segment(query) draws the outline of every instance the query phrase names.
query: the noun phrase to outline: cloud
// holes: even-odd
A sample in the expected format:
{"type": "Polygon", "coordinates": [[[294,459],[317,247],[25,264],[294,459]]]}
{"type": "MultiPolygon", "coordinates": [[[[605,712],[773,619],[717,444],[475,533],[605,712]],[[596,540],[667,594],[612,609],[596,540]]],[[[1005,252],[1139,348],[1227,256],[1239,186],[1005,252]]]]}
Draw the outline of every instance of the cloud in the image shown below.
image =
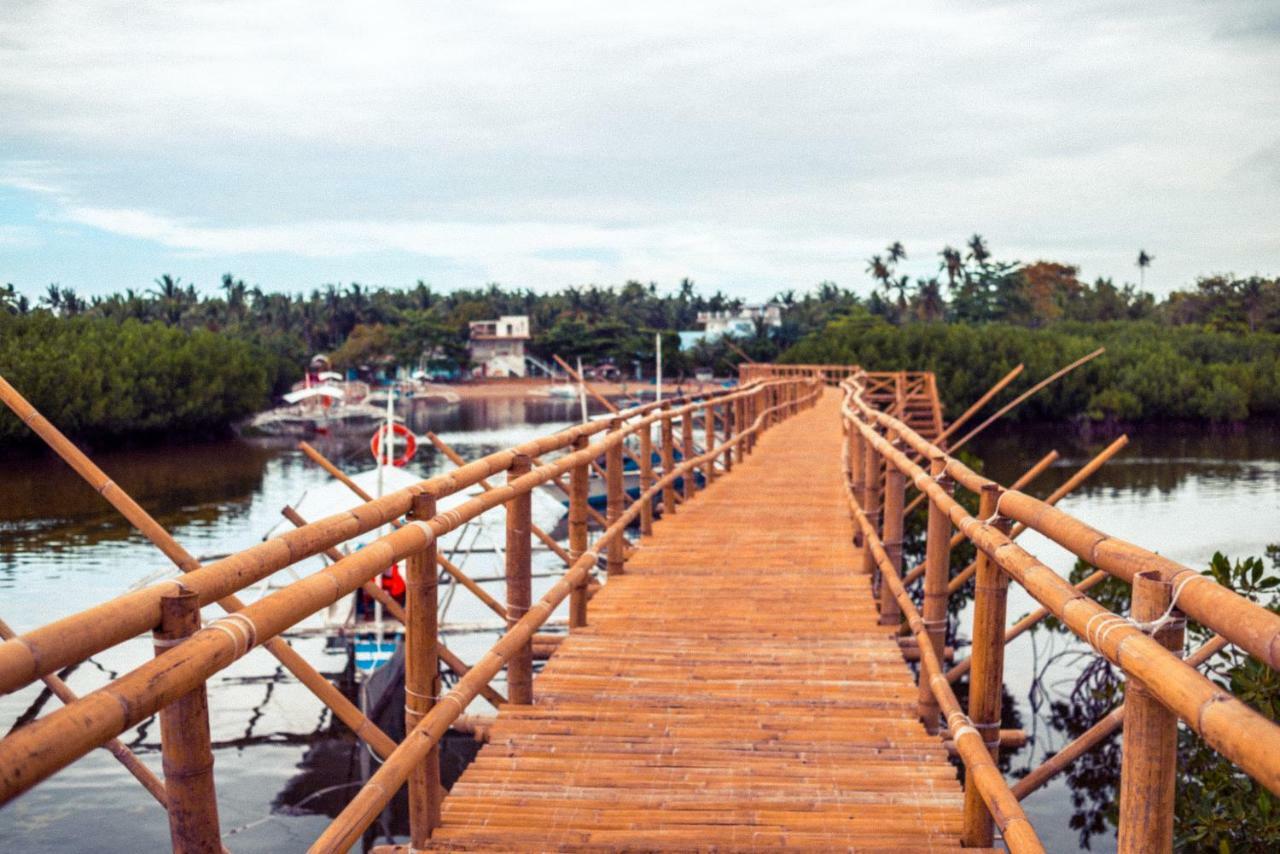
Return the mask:
{"type": "MultiPolygon", "coordinates": [[[[803,288],[822,278],[863,281],[861,258],[896,238],[907,242],[916,272],[932,271],[936,248],[982,231],[999,253],[1081,262],[1089,274],[1133,275],[1131,256],[1144,246],[1161,258],[1148,281],[1176,286],[1204,269],[1276,267],[1274,193],[1255,178],[1275,171],[1274,139],[1280,138],[1280,37],[1267,4],[1234,0],[1212,8],[1186,0],[1145,7],[1095,0],[1054,4],[920,0],[865,2],[594,4],[308,4],[300,2],[50,3],[13,1],[0,28],[0,147],[29,167],[12,185],[43,197],[47,217],[70,220],[162,250],[208,257],[234,252],[355,261],[404,256],[405,278],[418,258],[439,259],[447,287],[496,271],[510,284],[688,275],[728,288],[772,281],[803,288]]],[[[60,279],[56,253],[33,276],[60,279]]]]}

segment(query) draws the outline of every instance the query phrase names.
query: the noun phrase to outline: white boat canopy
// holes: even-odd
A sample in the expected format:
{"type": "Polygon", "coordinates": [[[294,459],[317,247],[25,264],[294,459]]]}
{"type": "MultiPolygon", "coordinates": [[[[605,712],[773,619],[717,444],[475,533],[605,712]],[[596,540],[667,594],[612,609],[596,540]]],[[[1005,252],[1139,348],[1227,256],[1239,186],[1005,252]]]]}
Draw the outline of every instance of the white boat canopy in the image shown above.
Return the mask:
{"type": "Polygon", "coordinates": [[[346,395],[342,389],[329,385],[322,385],[303,389],[286,394],[282,397],[286,402],[292,404],[307,399],[322,396],[343,399],[346,395]]]}
{"type": "Polygon", "coordinates": [[[343,375],[334,371],[325,371],[318,374],[318,379],[327,381],[329,380],[340,381],[344,379],[343,375]]]}

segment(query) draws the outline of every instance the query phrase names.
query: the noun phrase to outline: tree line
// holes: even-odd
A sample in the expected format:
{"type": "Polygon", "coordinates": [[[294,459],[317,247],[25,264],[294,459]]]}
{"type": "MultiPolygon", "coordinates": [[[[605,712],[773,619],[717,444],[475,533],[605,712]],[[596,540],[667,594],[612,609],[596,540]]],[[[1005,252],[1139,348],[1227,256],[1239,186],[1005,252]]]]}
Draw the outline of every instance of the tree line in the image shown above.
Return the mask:
{"type": "MultiPolygon", "coordinates": [[[[667,372],[674,377],[703,367],[730,376],[745,356],[754,360],[857,362],[879,369],[934,369],[953,414],[1019,360],[1027,364],[1030,376],[1042,375],[1102,343],[1110,353],[1022,410],[1023,417],[1077,416],[1129,420],[1168,417],[1232,420],[1280,412],[1276,398],[1280,321],[1280,279],[1209,275],[1159,301],[1141,288],[1103,278],[1084,282],[1075,266],[1051,261],[999,261],[981,236],[973,235],[961,250],[948,246],[936,253],[937,275],[913,278],[901,272],[908,252],[899,241],[866,262],[874,287],[868,296],[829,281],[801,294],[787,289],[772,296],[782,312],[780,326],[756,322],[753,334],[731,341],[705,341],[678,352],[677,331],[695,329],[700,311],[738,311],[745,301],[722,292],[702,293],[688,278],[670,291],[633,280],[619,286],[575,286],[548,293],[491,285],[442,293],[421,281],[407,289],[329,284],[304,293],[269,291],[226,273],[214,293],[206,293],[172,275],[162,275],[150,287],[88,297],[54,283],[33,300],[10,284],[0,287],[0,315],[6,323],[0,349],[0,371],[13,378],[24,372],[59,377],[68,365],[105,373],[99,362],[120,346],[154,356],[121,362],[93,382],[131,404],[120,411],[148,412],[148,388],[168,370],[161,350],[204,353],[202,382],[233,384],[235,366],[246,366],[235,393],[211,403],[200,386],[187,386],[214,422],[224,425],[242,411],[263,407],[298,379],[311,354],[328,353],[341,368],[388,357],[401,364],[453,371],[467,368],[467,324],[510,313],[531,316],[529,352],[547,362],[552,354],[651,370],[659,334],[667,372]],[[55,338],[63,349],[53,354],[40,343],[55,338]],[[209,350],[213,338],[226,350],[209,350]]],[[[167,417],[153,410],[142,416],[80,416],[85,428],[124,433],[151,430],[167,417]]],[[[175,429],[209,424],[186,413],[169,419],[175,429]]],[[[57,388],[56,378],[35,383],[40,388],[57,388]]],[[[1153,259],[1143,251],[1140,271],[1153,259]]]]}

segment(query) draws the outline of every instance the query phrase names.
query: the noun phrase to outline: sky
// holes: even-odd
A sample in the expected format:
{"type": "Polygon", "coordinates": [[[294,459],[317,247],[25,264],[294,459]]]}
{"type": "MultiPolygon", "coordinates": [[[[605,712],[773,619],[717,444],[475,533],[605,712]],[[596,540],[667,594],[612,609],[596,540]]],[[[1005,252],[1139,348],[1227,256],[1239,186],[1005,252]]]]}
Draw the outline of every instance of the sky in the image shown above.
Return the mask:
{"type": "Polygon", "coordinates": [[[87,295],[147,287],[164,272],[213,293],[224,271],[270,290],[300,291],[330,282],[406,286],[420,279],[444,290],[494,283],[540,290],[638,279],[672,289],[686,276],[704,288],[752,299],[831,280],[867,293],[866,259],[897,239],[908,249],[905,273],[935,275],[941,248],[980,232],[999,259],[1077,263],[1085,276],[1136,282],[1138,250],[1154,255],[1146,287],[1160,295],[1211,272],[1280,275],[1280,4],[1270,0],[1126,2],[678,2],[366,2],[4,0],[0,24],[0,279],[35,297],[52,281],[87,295]]]}

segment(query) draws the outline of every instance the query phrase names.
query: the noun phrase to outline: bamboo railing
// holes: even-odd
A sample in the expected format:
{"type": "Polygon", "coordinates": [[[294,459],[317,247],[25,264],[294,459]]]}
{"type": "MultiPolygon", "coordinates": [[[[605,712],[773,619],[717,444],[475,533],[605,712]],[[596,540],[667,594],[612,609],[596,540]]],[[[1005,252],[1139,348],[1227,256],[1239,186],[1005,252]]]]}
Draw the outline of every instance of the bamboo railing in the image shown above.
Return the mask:
{"type": "MultiPolygon", "coordinates": [[[[1120,788],[1119,851],[1171,851],[1178,720],[1261,785],[1280,795],[1280,727],[1210,681],[1195,666],[1231,643],[1274,669],[1280,662],[1280,617],[1186,566],[1095,529],[1053,506],[1059,493],[1043,501],[979,475],[893,415],[867,402],[868,375],[854,369],[841,381],[847,503],[869,550],[868,571],[875,571],[920,645],[920,711],[926,728],[937,730],[943,717],[966,771],[965,844],[990,846],[995,826],[1013,851],[1039,849],[1018,801],[1123,724],[1124,738],[1120,788]],[[1004,645],[1048,613],[1123,672],[1128,684],[1124,706],[1031,775],[1029,784],[1010,788],[997,770],[1004,645]],[[975,580],[971,659],[949,672],[943,667],[949,596],[959,588],[950,561],[953,528],[979,551],[971,572],[975,580]],[[902,493],[904,482],[915,485],[927,503],[928,519],[922,607],[909,594],[901,569],[902,493]],[[1099,569],[1076,587],[1013,542],[1020,529],[1033,529],[1099,569]],[[1112,613],[1084,593],[1107,574],[1133,585],[1132,614],[1127,617],[1112,613]],[[1044,608],[1006,630],[1006,589],[1013,580],[1044,608]],[[1189,659],[1182,659],[1184,613],[1219,635],[1189,659]],[[958,705],[950,681],[969,672],[968,712],[958,705]],[[978,516],[971,515],[952,494],[958,487],[979,495],[978,516]]],[[[830,380],[830,366],[812,366],[808,375],[830,380]]],[[[751,366],[752,377],[768,377],[770,366],[751,366]]],[[[787,366],[787,376],[803,376],[805,366],[787,366]]],[[[1085,477],[1108,453],[1081,471],[1085,477]]]]}
{"type": "MultiPolygon", "coordinates": [[[[750,453],[760,432],[813,404],[823,389],[813,377],[799,376],[746,382],[737,388],[639,406],[507,449],[334,516],[308,523],[292,514],[297,528],[224,559],[193,567],[182,577],[131,592],[0,643],[0,692],[12,692],[141,634],[155,632],[157,655],[82,698],[66,693],[66,705],[0,739],[0,804],[6,803],[98,747],[115,748],[117,735],[160,712],[166,799],[175,850],[216,850],[220,844],[208,741],[207,680],[256,647],[270,644],[290,650],[280,635],[295,624],[375,580],[391,563],[406,560],[406,602],[402,610],[406,643],[406,738],[379,751],[386,760],[313,846],[318,851],[347,851],[402,785],[409,784],[411,845],[422,848],[438,821],[442,795],[435,767],[439,739],[478,694],[496,697],[488,682],[506,669],[509,704],[529,703],[533,697],[532,648],[534,633],[563,601],[570,599],[570,631],[589,621],[589,579],[603,559],[606,576],[626,572],[625,531],[661,501],[664,512],[676,512],[675,483],[682,482],[682,500],[692,500],[701,486],[750,453]],[[500,506],[506,510],[506,632],[482,658],[468,667],[455,660],[446,663],[461,677],[450,692],[440,695],[441,647],[436,626],[438,565],[455,574],[435,551],[439,537],[500,506]],[[539,601],[531,601],[531,537],[537,535],[529,517],[530,491],[566,476],[569,480],[569,537],[567,570],[539,601]],[[329,554],[332,564],[248,604],[233,599],[231,614],[200,626],[199,608],[227,599],[282,569],[317,554],[329,554]],[[658,429],[662,464],[656,470],[648,453],[641,454],[642,492],[632,501],[623,490],[623,458],[628,441],[650,449],[658,429]],[[603,455],[608,493],[604,527],[594,543],[589,542],[588,475],[603,455]],[[353,538],[394,522],[393,530],[354,553],[342,555],[334,549],[353,538]],[[436,501],[477,485],[485,491],[441,513],[436,501]],[[693,448],[695,429],[706,443],[700,454],[693,448]],[[504,473],[505,484],[487,481],[504,473]]],[[[386,736],[361,717],[353,720],[358,737],[386,736]]],[[[57,433],[71,461],[89,462],[57,433]]],[[[157,533],[155,539],[180,558],[177,545],[157,533]]],[[[11,405],[27,403],[9,386],[11,405]]],[[[118,489],[95,469],[109,489],[118,489]]]]}

